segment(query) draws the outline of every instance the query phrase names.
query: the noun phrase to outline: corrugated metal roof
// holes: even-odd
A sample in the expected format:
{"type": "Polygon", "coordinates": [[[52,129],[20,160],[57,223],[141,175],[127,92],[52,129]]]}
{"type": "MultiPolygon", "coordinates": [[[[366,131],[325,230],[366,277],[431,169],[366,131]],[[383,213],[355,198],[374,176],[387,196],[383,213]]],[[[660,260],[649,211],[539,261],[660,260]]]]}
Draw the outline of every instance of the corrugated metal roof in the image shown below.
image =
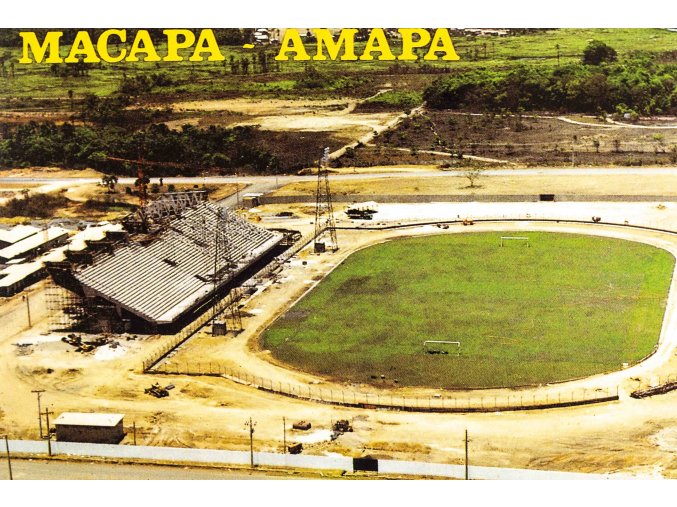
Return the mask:
{"type": "Polygon", "coordinates": [[[124,414],[96,413],[65,412],[58,416],[54,423],[56,425],[87,426],[109,427],[113,427],[120,423],[124,418],[124,414]]]}
{"type": "Polygon", "coordinates": [[[117,304],[146,320],[159,323],[170,323],[189,308],[207,297],[213,289],[213,277],[215,260],[217,271],[225,270],[232,261],[231,273],[238,273],[281,241],[281,235],[256,226],[237,216],[213,204],[205,202],[183,212],[179,218],[173,220],[159,238],[146,246],[130,243],[99,259],[75,275],[81,283],[103,298],[117,304]],[[223,218],[216,219],[220,212],[223,218]],[[224,254],[227,249],[228,259],[224,254]]]}

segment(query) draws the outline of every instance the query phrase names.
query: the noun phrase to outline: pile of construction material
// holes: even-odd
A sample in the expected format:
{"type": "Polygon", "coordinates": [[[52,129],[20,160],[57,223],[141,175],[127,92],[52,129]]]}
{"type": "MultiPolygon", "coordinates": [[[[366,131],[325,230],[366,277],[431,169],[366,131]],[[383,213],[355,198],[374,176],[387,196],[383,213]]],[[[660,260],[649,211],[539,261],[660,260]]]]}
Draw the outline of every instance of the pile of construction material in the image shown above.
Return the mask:
{"type": "Polygon", "coordinates": [[[104,335],[98,337],[92,340],[84,341],[81,335],[71,333],[60,340],[74,347],[76,352],[87,353],[94,351],[97,348],[108,344],[112,349],[118,348],[119,343],[108,336],[104,335]]]}

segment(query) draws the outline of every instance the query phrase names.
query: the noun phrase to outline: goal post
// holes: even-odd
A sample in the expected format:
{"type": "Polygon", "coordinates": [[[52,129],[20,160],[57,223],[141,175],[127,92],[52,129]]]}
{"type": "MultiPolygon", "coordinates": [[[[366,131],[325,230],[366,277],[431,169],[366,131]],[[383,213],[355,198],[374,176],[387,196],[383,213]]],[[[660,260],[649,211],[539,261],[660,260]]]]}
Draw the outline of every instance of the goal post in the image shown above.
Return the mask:
{"type": "Polygon", "coordinates": [[[501,236],[500,239],[500,247],[503,247],[505,242],[512,241],[521,241],[525,242],[527,248],[531,247],[530,246],[529,238],[528,237],[518,236],[501,236]]]}

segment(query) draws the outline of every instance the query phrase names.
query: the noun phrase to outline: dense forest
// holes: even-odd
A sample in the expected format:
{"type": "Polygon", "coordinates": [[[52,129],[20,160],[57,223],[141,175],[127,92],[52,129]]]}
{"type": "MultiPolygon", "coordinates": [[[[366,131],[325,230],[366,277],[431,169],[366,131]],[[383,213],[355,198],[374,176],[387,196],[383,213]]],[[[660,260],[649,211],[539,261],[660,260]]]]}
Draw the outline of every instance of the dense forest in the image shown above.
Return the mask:
{"type": "Polygon", "coordinates": [[[250,139],[256,128],[250,126],[227,128],[213,126],[205,129],[186,126],[177,130],[169,129],[165,124],[157,124],[135,131],[121,127],[103,126],[75,126],[69,123],[58,125],[48,122],[31,122],[11,129],[7,124],[0,124],[0,166],[21,166],[25,165],[79,167],[89,166],[102,171],[130,175],[135,174],[136,168],[132,165],[107,159],[111,157],[135,160],[141,158],[150,161],[177,163],[177,166],[151,166],[145,170],[148,176],[159,174],[166,176],[181,174],[189,176],[208,170],[227,173],[242,169],[258,173],[266,173],[280,171],[279,162],[270,152],[251,143],[250,139]]]}
{"type": "Polygon", "coordinates": [[[618,112],[642,115],[663,114],[674,114],[677,110],[677,65],[656,63],[654,56],[638,52],[620,62],[610,61],[593,64],[571,64],[553,68],[520,66],[508,71],[487,70],[459,73],[438,79],[425,91],[424,97],[430,107],[441,109],[456,109],[499,112],[504,111],[515,112],[532,110],[591,113],[596,114],[603,112],[611,113],[618,112]]]}

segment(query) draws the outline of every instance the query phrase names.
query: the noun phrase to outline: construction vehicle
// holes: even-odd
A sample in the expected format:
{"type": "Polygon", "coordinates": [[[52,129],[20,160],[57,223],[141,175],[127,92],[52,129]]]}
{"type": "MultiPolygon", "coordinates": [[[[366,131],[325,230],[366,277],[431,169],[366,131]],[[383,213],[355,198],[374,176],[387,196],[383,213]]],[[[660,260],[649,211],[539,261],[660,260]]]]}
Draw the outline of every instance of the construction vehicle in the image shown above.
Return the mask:
{"type": "Polygon", "coordinates": [[[93,351],[96,348],[108,344],[112,341],[108,336],[102,336],[90,341],[83,341],[81,335],[70,334],[65,337],[62,337],[62,341],[76,348],[76,352],[81,352],[85,353],[93,351]]]}
{"type": "Polygon", "coordinates": [[[348,432],[353,432],[353,430],[352,426],[348,420],[337,420],[333,425],[333,429],[335,432],[339,432],[340,434],[348,432]]]}
{"type": "Polygon", "coordinates": [[[297,444],[292,444],[287,447],[289,454],[299,454],[301,453],[303,449],[303,445],[300,443],[295,443],[297,444]]]}
{"type": "Polygon", "coordinates": [[[74,334],[70,334],[65,337],[62,337],[61,341],[65,342],[66,343],[75,347],[80,347],[82,343],[81,338],[79,335],[74,334]]]}
{"type": "Polygon", "coordinates": [[[169,396],[169,393],[167,389],[162,387],[157,383],[154,383],[151,387],[144,390],[145,393],[153,396],[157,398],[161,398],[169,396]]]}
{"type": "Polygon", "coordinates": [[[298,421],[292,425],[292,428],[296,430],[306,431],[310,429],[311,427],[311,423],[306,421],[298,421]]]}
{"type": "Polygon", "coordinates": [[[377,203],[373,202],[367,202],[363,203],[357,203],[352,205],[347,208],[345,212],[349,218],[354,220],[358,219],[367,220],[372,220],[375,213],[377,213],[377,203]]]}

